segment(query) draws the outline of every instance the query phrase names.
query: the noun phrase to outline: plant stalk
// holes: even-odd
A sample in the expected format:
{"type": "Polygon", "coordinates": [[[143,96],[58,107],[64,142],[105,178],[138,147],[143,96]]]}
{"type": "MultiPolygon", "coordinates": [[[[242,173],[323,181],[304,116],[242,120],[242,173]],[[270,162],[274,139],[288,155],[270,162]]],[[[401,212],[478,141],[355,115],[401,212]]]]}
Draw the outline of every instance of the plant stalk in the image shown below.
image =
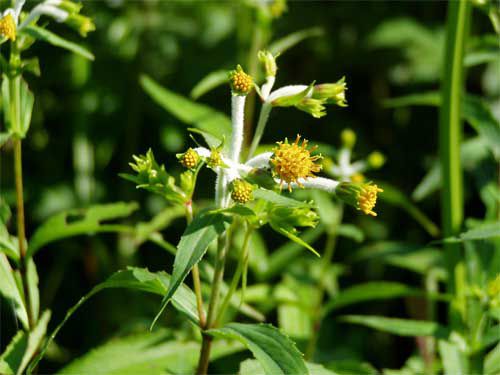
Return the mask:
{"type": "MultiPolygon", "coordinates": [[[[468,30],[470,10],[470,0],[458,0],[448,2],[447,34],[443,76],[441,89],[442,101],[440,109],[439,144],[442,175],[441,207],[443,234],[444,238],[456,235],[460,232],[463,220],[463,208],[462,171],[460,159],[460,146],[462,137],[461,104],[462,95],[464,88],[464,67],[463,63],[468,30]]],[[[460,244],[445,243],[444,247],[446,256],[448,275],[448,293],[456,294],[455,270],[462,258],[460,244]]],[[[451,325],[455,328],[460,325],[460,315],[454,303],[450,305],[449,317],[451,325]]]]}
{"type": "Polygon", "coordinates": [[[247,160],[251,158],[255,152],[259,144],[265,129],[272,107],[273,106],[269,103],[264,102],[262,106],[258,122],[252,142],[247,155],[247,160]]]}
{"type": "Polygon", "coordinates": [[[35,326],[35,320],[31,304],[30,293],[30,289],[28,280],[27,269],[26,244],[25,221],[23,189],[22,158],[22,146],[21,139],[16,136],[14,140],[14,159],[15,181],[16,192],[17,214],[17,232],[19,244],[20,264],[20,270],[22,281],[29,326],[30,330],[35,326]]]}
{"type": "Polygon", "coordinates": [[[342,221],[343,213],[343,205],[340,203],[335,225],[327,233],[327,238],[325,246],[324,254],[322,258],[322,265],[317,287],[318,289],[318,295],[317,304],[314,309],[313,323],[312,328],[312,333],[307,346],[305,354],[305,358],[309,360],[313,358],[316,348],[322,321],[323,315],[321,308],[326,290],[326,278],[328,274],[328,269],[330,266],[334,256],[337,239],[337,229],[342,221]]]}

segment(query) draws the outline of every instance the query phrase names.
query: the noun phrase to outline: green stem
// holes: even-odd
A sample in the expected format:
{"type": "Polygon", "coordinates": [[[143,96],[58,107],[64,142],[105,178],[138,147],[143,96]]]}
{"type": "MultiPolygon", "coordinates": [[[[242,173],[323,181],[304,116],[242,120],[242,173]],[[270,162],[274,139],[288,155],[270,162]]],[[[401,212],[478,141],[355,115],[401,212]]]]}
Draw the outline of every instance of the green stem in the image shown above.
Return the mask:
{"type": "MultiPolygon", "coordinates": [[[[202,295],[199,268],[197,264],[193,266],[191,273],[192,274],[194,290],[196,297],[198,315],[200,328],[203,329],[205,328],[206,322],[205,314],[203,308],[203,299],[202,295]]],[[[193,212],[192,199],[185,203],[186,211],[186,219],[188,226],[193,220],[193,212]]]]}
{"type": "MultiPolygon", "coordinates": [[[[461,98],[464,87],[464,68],[463,64],[465,44],[467,39],[470,8],[470,0],[459,0],[457,1],[449,1],[448,6],[447,35],[442,84],[441,90],[442,100],[440,111],[439,141],[442,176],[441,206],[443,233],[444,238],[459,234],[462,225],[463,215],[462,171],[460,160],[460,147],[462,135],[461,109],[461,98]]],[[[455,281],[455,271],[462,258],[460,244],[445,244],[445,249],[448,274],[448,291],[453,294],[457,293],[455,281]]],[[[460,325],[460,316],[453,302],[450,307],[449,317],[451,323],[454,328],[460,325]]]]}
{"type": "MultiPolygon", "coordinates": [[[[427,310],[427,319],[430,321],[435,321],[437,317],[436,310],[437,310],[436,301],[433,297],[439,292],[439,287],[437,277],[435,272],[432,270],[427,273],[425,280],[425,287],[427,296],[426,300],[427,310]]],[[[435,372],[434,368],[435,358],[436,341],[434,337],[426,337],[426,348],[424,355],[424,359],[428,375],[433,375],[435,372]]]]}
{"type": "Polygon", "coordinates": [[[215,321],[215,326],[217,326],[223,317],[231,300],[231,298],[236,290],[240,280],[240,278],[247,263],[248,257],[248,247],[253,229],[251,227],[247,227],[245,234],[244,240],[241,251],[241,256],[236,270],[234,274],[228,291],[222,303],[215,321]]]}
{"type": "Polygon", "coordinates": [[[251,158],[255,152],[259,144],[265,129],[269,116],[270,112],[272,108],[272,105],[268,103],[264,103],[262,106],[258,122],[252,142],[248,154],[247,159],[251,158]]]}
{"type": "Polygon", "coordinates": [[[337,237],[337,229],[342,221],[343,211],[343,205],[340,205],[338,214],[336,219],[336,223],[332,226],[334,227],[327,232],[327,238],[324,253],[322,259],[322,265],[317,285],[318,293],[317,306],[315,306],[314,311],[312,330],[311,336],[308,343],[305,354],[305,358],[309,360],[313,358],[316,348],[322,321],[322,313],[321,308],[326,290],[326,279],[331,262],[332,262],[335,250],[337,237]]]}
{"type": "MultiPolygon", "coordinates": [[[[213,279],[207,317],[206,325],[205,326],[207,330],[214,326],[216,315],[216,309],[219,301],[220,293],[220,289],[223,279],[226,255],[229,247],[230,229],[218,237],[217,254],[213,279]]],[[[208,369],[212,337],[204,332],[203,335],[202,346],[197,371],[198,375],[206,374],[208,369]]]]}
{"type": "Polygon", "coordinates": [[[16,190],[17,212],[17,231],[19,247],[20,261],[20,271],[22,280],[26,310],[27,310],[28,320],[30,330],[34,327],[35,321],[31,304],[30,293],[30,288],[28,280],[27,269],[26,245],[25,222],[23,188],[22,159],[22,148],[21,139],[15,136],[14,143],[14,159],[15,181],[16,190]]]}

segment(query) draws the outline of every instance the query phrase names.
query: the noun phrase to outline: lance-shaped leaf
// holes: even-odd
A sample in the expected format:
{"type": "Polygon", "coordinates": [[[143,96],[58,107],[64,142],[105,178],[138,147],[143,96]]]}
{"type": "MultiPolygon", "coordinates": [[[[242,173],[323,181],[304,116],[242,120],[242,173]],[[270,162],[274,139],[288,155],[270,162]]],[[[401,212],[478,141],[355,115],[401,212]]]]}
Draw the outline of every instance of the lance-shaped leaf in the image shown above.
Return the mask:
{"type": "Polygon", "coordinates": [[[264,324],[251,324],[231,323],[219,329],[212,329],[206,332],[213,336],[238,340],[249,349],[260,363],[265,373],[269,375],[288,374],[309,374],[309,370],[306,366],[301,353],[297,349],[293,342],[276,328],[270,325],[264,324]]]}
{"type": "Polygon", "coordinates": [[[361,325],[385,332],[401,336],[411,336],[413,337],[428,336],[445,339],[449,336],[449,332],[446,327],[444,327],[433,321],[424,321],[384,317],[380,316],[360,315],[347,315],[340,318],[342,321],[361,325]]]}
{"type": "Polygon", "coordinates": [[[22,322],[23,327],[28,328],[28,317],[27,313],[21,292],[19,289],[14,277],[14,273],[5,254],[0,253],[0,296],[6,299],[10,303],[18,318],[22,322]]]}
{"type": "MultiPolygon", "coordinates": [[[[83,297],[72,307],[67,312],[64,318],[53,331],[40,352],[30,367],[33,369],[44,355],[50,343],[55,337],[63,326],[76,310],[93,296],[97,293],[105,289],[116,288],[123,288],[141,291],[158,295],[164,296],[169,286],[171,278],[167,273],[163,272],[153,273],[143,268],[130,267],[126,270],[122,270],[115,273],[105,281],[97,285],[87,294],[83,297]]],[[[195,295],[186,285],[181,284],[173,299],[172,303],[176,309],[187,316],[193,323],[198,324],[198,320],[195,295]]]]}
{"type": "Polygon", "coordinates": [[[54,46],[65,49],[69,51],[79,55],[85,58],[90,60],[94,60],[94,55],[89,51],[83,47],[73,42],[67,40],[50,31],[40,27],[30,25],[22,29],[22,32],[36,39],[44,41],[54,46]]]}
{"type": "Polygon", "coordinates": [[[201,259],[205,253],[209,245],[220,235],[226,230],[232,218],[222,214],[214,214],[206,213],[197,216],[187,228],[181,238],[177,248],[170,285],[161,304],[160,309],[151,326],[152,328],[185,278],[191,270],[201,259]]]}
{"type": "Polygon", "coordinates": [[[72,210],[60,213],[50,218],[38,228],[30,240],[27,255],[28,257],[32,256],[41,248],[51,242],[65,238],[78,235],[100,232],[111,232],[130,231],[130,227],[114,224],[105,224],[103,221],[126,217],[136,210],[139,206],[135,203],[130,203],[120,202],[110,204],[98,205],[92,206],[86,209],[81,209],[72,210]]]}

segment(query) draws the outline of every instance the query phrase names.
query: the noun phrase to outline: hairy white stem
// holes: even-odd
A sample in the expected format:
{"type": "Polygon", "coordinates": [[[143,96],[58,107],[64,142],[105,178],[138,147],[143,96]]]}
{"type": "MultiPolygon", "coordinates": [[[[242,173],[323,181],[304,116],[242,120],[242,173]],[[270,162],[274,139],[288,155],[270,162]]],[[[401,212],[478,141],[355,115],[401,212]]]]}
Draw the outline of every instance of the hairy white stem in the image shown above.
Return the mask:
{"type": "Polygon", "coordinates": [[[267,76],[266,78],[266,82],[262,85],[261,90],[261,91],[262,98],[265,102],[269,96],[273,86],[275,82],[275,77],[273,76],[267,76]]]}
{"type": "Polygon", "coordinates": [[[23,22],[19,27],[20,30],[30,24],[33,20],[42,15],[46,15],[52,17],[58,22],[63,22],[69,17],[69,13],[63,10],[49,4],[45,4],[41,4],[36,6],[29,14],[23,22]]]}
{"type": "MultiPolygon", "coordinates": [[[[331,193],[335,193],[335,188],[341,183],[335,180],[321,177],[314,177],[316,178],[299,179],[299,181],[304,188],[322,190],[331,193]]],[[[296,188],[301,187],[297,183],[293,183],[289,184],[284,181],[283,187],[287,188],[290,184],[292,188],[296,188]]],[[[276,179],[276,181],[279,185],[281,183],[281,179],[276,179]]]]}
{"type": "Polygon", "coordinates": [[[244,111],[246,96],[232,95],[231,99],[232,117],[232,131],[231,142],[229,152],[229,158],[238,163],[242,147],[243,140],[244,126],[244,111]]]}
{"type": "Polygon", "coordinates": [[[269,161],[273,154],[273,152],[264,152],[254,157],[246,162],[245,165],[254,168],[264,168],[269,166],[269,161]]]}

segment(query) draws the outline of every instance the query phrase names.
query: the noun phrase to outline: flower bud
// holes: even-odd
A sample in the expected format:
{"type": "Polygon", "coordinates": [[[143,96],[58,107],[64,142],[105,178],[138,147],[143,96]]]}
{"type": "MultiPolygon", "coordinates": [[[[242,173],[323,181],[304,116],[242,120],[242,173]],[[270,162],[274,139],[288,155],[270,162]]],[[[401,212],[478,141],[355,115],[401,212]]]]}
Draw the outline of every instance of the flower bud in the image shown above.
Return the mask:
{"type": "Polygon", "coordinates": [[[251,76],[245,73],[240,65],[237,65],[236,69],[230,72],[229,73],[229,79],[231,90],[234,95],[238,95],[245,96],[250,93],[250,92],[253,87],[253,80],[251,76]]]}
{"type": "Polygon", "coordinates": [[[4,15],[0,20],[0,35],[12,41],[16,41],[16,24],[13,15],[9,12],[4,15]]]}
{"type": "Polygon", "coordinates": [[[95,30],[95,26],[92,20],[88,17],[78,14],[70,14],[65,21],[66,24],[71,27],[78,31],[83,37],[86,37],[88,33],[95,30]]]}
{"type": "Polygon", "coordinates": [[[342,142],[343,147],[350,149],[352,149],[354,146],[356,142],[356,134],[353,130],[349,129],[344,129],[341,133],[340,137],[342,142]]]}
{"type": "Polygon", "coordinates": [[[79,13],[83,5],[80,3],[75,2],[66,0],[61,0],[57,5],[57,7],[71,14],[78,13],[79,13]]]}
{"type": "Polygon", "coordinates": [[[320,118],[326,115],[324,103],[327,101],[325,99],[303,98],[296,106],[298,109],[310,114],[311,115],[316,118],[320,118]]]}
{"type": "Polygon", "coordinates": [[[208,167],[213,168],[211,169],[218,167],[223,166],[223,163],[221,155],[220,150],[216,148],[213,148],[210,155],[207,160],[207,163],[208,167]]]}
{"type": "Polygon", "coordinates": [[[244,204],[253,199],[253,185],[242,179],[237,179],[232,182],[232,188],[231,197],[236,203],[244,204]]]}
{"type": "Polygon", "coordinates": [[[276,62],[274,57],[271,52],[265,50],[263,51],[259,51],[258,54],[258,58],[260,62],[264,65],[265,73],[266,77],[270,77],[268,76],[274,77],[276,76],[277,68],[276,62]]]}
{"type": "Polygon", "coordinates": [[[382,167],[385,163],[386,159],[384,155],[381,152],[375,151],[368,156],[367,161],[370,167],[374,169],[378,169],[382,167]]]}
{"type": "Polygon", "coordinates": [[[198,164],[200,160],[200,158],[197,152],[191,148],[189,148],[186,152],[182,154],[178,154],[177,156],[181,164],[186,168],[190,169],[194,169],[198,164]]]}
{"type": "Polygon", "coordinates": [[[373,209],[375,207],[378,193],[383,192],[377,185],[370,183],[361,183],[341,182],[335,190],[337,196],[344,202],[352,206],[368,215],[377,216],[373,209]]]}
{"type": "Polygon", "coordinates": [[[318,214],[313,210],[308,207],[294,207],[276,206],[268,213],[270,222],[281,227],[285,228],[289,230],[296,227],[314,227],[317,225],[319,218],[318,214]]]}
{"type": "Polygon", "coordinates": [[[346,107],[347,106],[345,94],[346,88],[345,77],[344,77],[335,83],[329,83],[321,84],[314,86],[312,94],[312,98],[319,99],[324,99],[326,104],[335,104],[342,107],[346,107]]]}
{"type": "Polygon", "coordinates": [[[286,0],[273,0],[269,7],[270,12],[273,18],[279,18],[283,13],[287,11],[287,7],[286,0]]]}

